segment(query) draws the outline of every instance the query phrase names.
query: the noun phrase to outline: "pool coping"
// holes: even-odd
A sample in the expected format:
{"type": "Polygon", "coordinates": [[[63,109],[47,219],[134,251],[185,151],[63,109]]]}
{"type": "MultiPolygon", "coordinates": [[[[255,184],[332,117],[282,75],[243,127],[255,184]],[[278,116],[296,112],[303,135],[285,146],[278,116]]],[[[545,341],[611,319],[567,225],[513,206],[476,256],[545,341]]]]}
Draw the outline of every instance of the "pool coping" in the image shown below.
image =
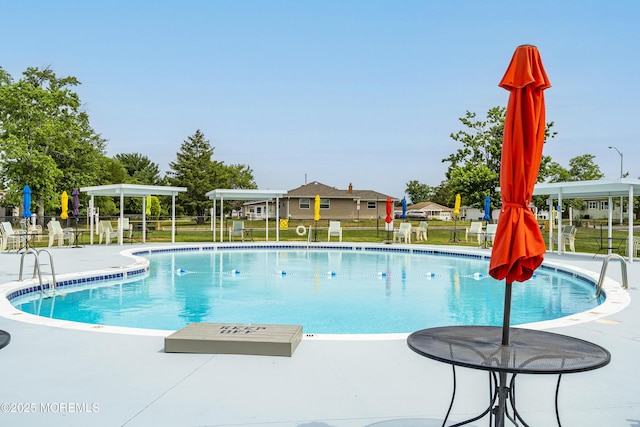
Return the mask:
{"type": "MultiPolygon", "coordinates": [[[[63,287],[70,289],[105,280],[115,275],[125,278],[148,273],[149,261],[138,255],[167,252],[232,250],[237,249],[298,249],[305,248],[317,250],[354,250],[407,253],[465,256],[486,260],[490,260],[490,253],[479,249],[428,245],[417,246],[408,244],[393,245],[370,243],[347,242],[337,243],[316,243],[298,242],[276,243],[265,242],[261,243],[200,243],[173,245],[144,246],[121,250],[119,254],[133,260],[128,265],[56,275],[56,282],[60,284],[65,283],[63,287]]],[[[21,296],[20,291],[29,289],[33,292],[40,292],[38,279],[27,279],[22,281],[13,281],[0,285],[0,317],[45,326],[50,326],[80,330],[121,334],[165,337],[176,331],[99,325],[47,318],[23,312],[12,305],[10,299],[21,296]]],[[[604,277],[602,290],[605,294],[605,301],[594,309],[556,319],[532,323],[517,325],[519,327],[534,329],[547,329],[571,326],[582,323],[595,321],[621,311],[630,304],[630,296],[616,280],[604,277]]],[[[385,340],[406,339],[409,333],[392,333],[390,334],[304,334],[302,339],[327,340],[385,340]]],[[[599,275],[589,270],[555,261],[543,261],[543,268],[561,272],[579,277],[595,286],[599,279],[599,275]]],[[[51,282],[50,276],[43,276],[43,287],[51,282]]]]}

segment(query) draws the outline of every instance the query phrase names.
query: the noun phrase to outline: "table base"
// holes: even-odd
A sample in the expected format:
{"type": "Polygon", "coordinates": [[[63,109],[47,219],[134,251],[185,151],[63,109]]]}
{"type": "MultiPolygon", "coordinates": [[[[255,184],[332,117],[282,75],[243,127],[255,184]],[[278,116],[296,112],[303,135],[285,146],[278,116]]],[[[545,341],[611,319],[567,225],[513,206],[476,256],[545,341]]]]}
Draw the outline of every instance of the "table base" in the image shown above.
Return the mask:
{"type": "MultiPolygon", "coordinates": [[[[505,418],[509,420],[514,426],[519,426],[518,421],[525,427],[530,427],[517,410],[516,405],[515,382],[517,374],[512,374],[510,380],[507,373],[500,373],[500,382],[498,376],[495,372],[489,372],[489,404],[487,408],[478,415],[458,423],[454,424],[448,427],[459,427],[479,420],[488,415],[490,416],[490,425],[503,427],[505,418]],[[501,389],[503,393],[501,397],[500,393],[501,389]],[[505,385],[500,387],[500,383],[505,385]]],[[[442,425],[445,426],[452,410],[455,399],[457,383],[455,365],[452,365],[453,377],[453,391],[452,396],[448,410],[442,425]]],[[[558,402],[559,389],[562,375],[559,373],[555,393],[555,409],[556,419],[559,427],[561,427],[558,402]]]]}

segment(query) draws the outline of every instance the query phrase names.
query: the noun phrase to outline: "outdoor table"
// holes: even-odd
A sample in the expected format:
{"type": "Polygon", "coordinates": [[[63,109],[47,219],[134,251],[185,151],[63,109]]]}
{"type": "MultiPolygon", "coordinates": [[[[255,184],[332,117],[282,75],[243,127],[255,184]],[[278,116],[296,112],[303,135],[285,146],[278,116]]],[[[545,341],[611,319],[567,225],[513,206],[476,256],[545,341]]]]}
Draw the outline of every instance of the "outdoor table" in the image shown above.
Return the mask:
{"type": "Polygon", "coordinates": [[[74,245],[69,247],[78,248],[84,247],[80,244],[80,239],[83,233],[88,230],[82,229],[69,229],[65,231],[72,233],[74,236],[74,245]]]}
{"type": "Polygon", "coordinates": [[[253,229],[249,228],[245,228],[244,231],[244,237],[245,239],[249,239],[253,242],[254,242],[253,233],[253,229]]]}
{"type": "Polygon", "coordinates": [[[594,238],[598,244],[598,249],[594,255],[594,259],[602,250],[610,251],[608,250],[620,252],[623,244],[628,241],[628,238],[612,237],[611,238],[605,237],[594,237],[594,238]],[[616,246],[615,242],[618,242],[616,246]]]}
{"type": "Polygon", "coordinates": [[[0,330],[0,349],[4,348],[5,347],[9,344],[10,340],[10,334],[7,332],[3,330],[0,330]]]}
{"type": "Polygon", "coordinates": [[[510,328],[510,345],[502,345],[502,327],[492,326],[452,326],[426,329],[412,333],[407,339],[408,346],[417,353],[428,358],[452,365],[454,387],[450,405],[443,424],[445,426],[454,402],[456,389],[455,366],[489,371],[490,393],[489,407],[476,417],[456,424],[450,427],[465,425],[480,419],[491,412],[498,396],[497,374],[505,374],[511,376],[507,390],[507,400],[513,412],[513,418],[506,409],[506,416],[516,425],[516,419],[527,425],[516,409],[515,382],[517,374],[558,374],[555,397],[555,407],[557,422],[560,427],[558,400],[560,381],[562,374],[582,372],[601,368],[610,362],[610,353],[605,349],[593,343],[567,336],[543,331],[515,328],[510,328]]]}

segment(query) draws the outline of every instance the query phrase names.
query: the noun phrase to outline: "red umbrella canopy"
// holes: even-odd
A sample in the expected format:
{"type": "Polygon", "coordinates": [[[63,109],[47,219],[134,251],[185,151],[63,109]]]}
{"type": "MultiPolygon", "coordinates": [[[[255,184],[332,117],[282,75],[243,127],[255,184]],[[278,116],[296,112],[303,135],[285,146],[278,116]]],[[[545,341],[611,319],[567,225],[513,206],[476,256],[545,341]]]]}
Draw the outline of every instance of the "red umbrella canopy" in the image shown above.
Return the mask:
{"type": "Polygon", "coordinates": [[[537,48],[528,44],[517,48],[509,66],[499,86],[510,92],[505,121],[501,162],[500,183],[502,206],[491,256],[489,275],[497,279],[506,279],[507,283],[527,280],[532,276],[535,269],[542,263],[545,245],[537,220],[529,208],[529,204],[538,175],[545,133],[545,122],[544,89],[551,86],[544,69],[537,48]]]}
{"type": "Polygon", "coordinates": [[[393,210],[393,203],[391,197],[387,197],[386,202],[386,215],[385,222],[388,224],[392,222],[393,216],[392,218],[393,210]]]}

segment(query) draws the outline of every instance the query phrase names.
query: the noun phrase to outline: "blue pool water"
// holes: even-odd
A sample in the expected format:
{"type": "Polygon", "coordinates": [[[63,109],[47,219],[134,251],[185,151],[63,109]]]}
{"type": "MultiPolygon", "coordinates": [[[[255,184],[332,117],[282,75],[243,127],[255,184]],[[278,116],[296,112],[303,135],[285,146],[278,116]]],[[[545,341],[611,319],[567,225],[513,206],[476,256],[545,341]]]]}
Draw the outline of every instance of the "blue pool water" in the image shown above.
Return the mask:
{"type": "MultiPolygon", "coordinates": [[[[53,297],[43,298],[38,294],[12,300],[13,304],[23,311],[53,318],[105,325],[168,330],[177,330],[192,322],[275,324],[302,324],[305,333],[338,334],[405,333],[433,326],[470,324],[483,325],[502,325],[505,283],[488,277],[488,260],[460,256],[354,250],[255,249],[157,253],[149,255],[150,271],[148,275],[125,281],[101,282],[79,291],[61,290],[53,297]]],[[[538,269],[534,278],[524,283],[513,283],[511,325],[554,319],[591,309],[602,301],[593,300],[594,287],[582,279],[548,269],[538,269]]]]}

